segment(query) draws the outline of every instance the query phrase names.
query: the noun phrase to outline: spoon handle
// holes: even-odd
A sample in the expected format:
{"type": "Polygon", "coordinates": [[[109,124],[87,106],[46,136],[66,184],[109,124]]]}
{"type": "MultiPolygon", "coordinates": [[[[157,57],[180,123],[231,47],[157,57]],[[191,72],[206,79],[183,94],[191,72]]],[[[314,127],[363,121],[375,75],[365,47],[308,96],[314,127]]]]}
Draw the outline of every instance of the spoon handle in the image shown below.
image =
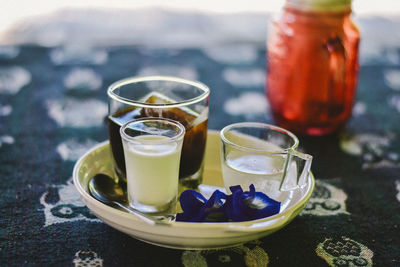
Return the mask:
{"type": "Polygon", "coordinates": [[[171,224],[163,219],[169,219],[167,218],[161,218],[155,217],[141,213],[121,203],[117,202],[112,202],[115,204],[126,211],[133,215],[139,219],[145,222],[150,225],[169,225],[171,224]]]}

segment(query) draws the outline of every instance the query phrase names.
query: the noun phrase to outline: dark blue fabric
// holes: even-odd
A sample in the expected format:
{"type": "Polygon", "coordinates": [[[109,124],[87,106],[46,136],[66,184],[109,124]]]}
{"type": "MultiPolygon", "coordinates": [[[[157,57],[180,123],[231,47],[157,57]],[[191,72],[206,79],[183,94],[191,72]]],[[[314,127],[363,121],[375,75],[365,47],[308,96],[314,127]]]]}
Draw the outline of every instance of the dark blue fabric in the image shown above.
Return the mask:
{"type": "MultiPolygon", "coordinates": [[[[257,59],[250,63],[229,64],[214,60],[198,49],[176,49],[172,52],[167,49],[147,50],[145,54],[142,47],[100,47],[108,55],[107,63],[101,64],[88,60],[55,64],[50,54],[57,48],[24,45],[17,47],[20,53],[14,58],[0,57],[1,69],[20,66],[31,74],[31,80],[16,93],[7,93],[4,89],[11,80],[0,75],[0,102],[2,113],[0,117],[0,211],[0,266],[69,266],[85,260],[101,259],[104,266],[181,266],[190,255],[203,259],[211,266],[244,266],[252,252],[266,253],[269,257],[270,266],[326,266],[326,261],[316,253],[317,247],[327,239],[336,246],[340,240],[351,239],[356,248],[354,253],[360,256],[362,245],[373,252],[372,263],[376,266],[400,266],[400,203],[399,199],[400,109],[400,92],[389,87],[385,80],[385,71],[390,70],[400,71],[400,65],[382,61],[370,62],[362,66],[360,70],[356,112],[344,128],[336,134],[324,137],[300,137],[301,149],[314,156],[312,169],[317,181],[316,189],[304,212],[283,229],[258,241],[252,242],[239,248],[205,252],[190,252],[157,247],[132,238],[100,222],[82,205],[64,198],[73,194],[68,191],[72,188],[70,179],[75,160],[59,151],[66,151],[58,146],[68,140],[99,142],[108,139],[105,122],[88,127],[72,127],[65,117],[58,122],[48,111],[52,109],[58,117],[57,107],[69,104],[63,100],[82,101],[97,100],[107,105],[106,86],[119,79],[136,75],[139,70],[147,66],[161,65],[188,66],[196,69],[199,80],[211,87],[209,128],[218,130],[231,123],[247,120],[273,123],[268,111],[249,115],[244,112],[235,114],[228,113],[224,105],[229,99],[238,98],[245,92],[254,92],[264,96],[264,85],[242,86],[229,83],[224,77],[226,68],[244,69],[249,68],[265,69],[265,50],[257,50],[257,59]],[[64,79],[75,67],[90,68],[102,78],[102,86],[96,90],[81,88],[66,88],[64,79]],[[358,147],[355,151],[348,147],[348,143],[358,147]]],[[[337,258],[346,252],[330,253],[337,258]]],[[[325,251],[333,251],[327,245],[325,251]]],[[[400,55],[399,47],[395,53],[400,55]]]]}

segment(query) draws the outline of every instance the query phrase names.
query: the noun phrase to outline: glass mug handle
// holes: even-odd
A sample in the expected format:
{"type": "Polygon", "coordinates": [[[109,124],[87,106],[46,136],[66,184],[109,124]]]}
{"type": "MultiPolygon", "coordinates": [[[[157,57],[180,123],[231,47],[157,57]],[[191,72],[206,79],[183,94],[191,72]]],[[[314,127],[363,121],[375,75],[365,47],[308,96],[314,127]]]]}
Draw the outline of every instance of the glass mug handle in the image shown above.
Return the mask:
{"type": "Polygon", "coordinates": [[[284,169],[283,175],[280,186],[280,191],[288,191],[297,189],[306,186],[308,181],[308,177],[310,174],[312,159],[312,155],[302,153],[295,150],[289,150],[285,164],[284,169]]]}

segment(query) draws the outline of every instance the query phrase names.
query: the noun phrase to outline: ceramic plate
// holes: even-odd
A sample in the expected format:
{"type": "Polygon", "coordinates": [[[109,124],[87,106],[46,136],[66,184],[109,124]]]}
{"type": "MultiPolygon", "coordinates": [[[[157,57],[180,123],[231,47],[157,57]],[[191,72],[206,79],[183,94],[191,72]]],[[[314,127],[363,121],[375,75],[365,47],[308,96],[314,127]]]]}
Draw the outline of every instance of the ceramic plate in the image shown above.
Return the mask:
{"type": "MultiPolygon", "coordinates": [[[[295,218],[300,211],[304,208],[313,191],[315,181],[313,176],[309,175],[307,185],[288,194],[282,202],[281,210],[279,214],[263,219],[244,222],[224,223],[200,223],[174,222],[169,225],[156,224],[151,226],[126,212],[103,204],[92,197],[88,192],[88,180],[98,173],[106,173],[112,176],[112,168],[110,148],[107,141],[95,146],[79,159],[74,168],[73,175],[74,183],[82,199],[90,210],[98,217],[110,226],[135,238],[149,243],[165,247],[184,249],[209,249],[233,246],[266,236],[282,228],[295,218]]],[[[209,131],[208,135],[205,159],[205,169],[203,183],[199,190],[207,196],[216,189],[224,190],[221,172],[219,135],[217,131],[209,131]]]]}

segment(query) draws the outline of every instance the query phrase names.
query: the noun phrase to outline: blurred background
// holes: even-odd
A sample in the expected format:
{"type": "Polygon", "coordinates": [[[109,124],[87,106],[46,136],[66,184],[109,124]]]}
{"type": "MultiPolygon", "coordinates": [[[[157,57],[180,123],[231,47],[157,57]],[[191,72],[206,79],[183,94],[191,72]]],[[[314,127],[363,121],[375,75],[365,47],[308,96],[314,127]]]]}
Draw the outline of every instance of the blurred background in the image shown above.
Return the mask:
{"type": "MultiPolygon", "coordinates": [[[[81,43],[101,45],[141,45],[171,47],[202,47],[225,42],[231,43],[240,42],[250,43],[261,47],[265,45],[267,26],[267,19],[273,14],[279,12],[285,0],[253,0],[249,1],[179,0],[172,1],[154,0],[138,1],[116,0],[112,1],[106,0],[91,1],[87,0],[44,0],[40,1],[18,0],[2,0],[0,11],[0,44],[14,44],[29,43],[47,46],[54,46],[71,43],[81,43]]],[[[362,33],[362,61],[368,60],[371,56],[378,56],[383,49],[381,42],[384,38],[386,50],[394,47],[400,38],[400,0],[353,0],[354,19],[359,26],[362,33]]]]}

